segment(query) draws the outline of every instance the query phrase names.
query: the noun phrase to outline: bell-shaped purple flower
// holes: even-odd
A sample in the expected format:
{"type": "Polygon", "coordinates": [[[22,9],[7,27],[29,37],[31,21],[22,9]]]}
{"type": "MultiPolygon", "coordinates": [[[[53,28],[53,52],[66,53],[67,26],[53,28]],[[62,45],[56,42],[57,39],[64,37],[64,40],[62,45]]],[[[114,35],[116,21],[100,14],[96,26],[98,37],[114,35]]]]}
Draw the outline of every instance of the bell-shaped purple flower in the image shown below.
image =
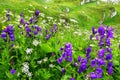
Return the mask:
{"type": "Polygon", "coordinates": [[[95,72],[91,72],[93,73],[90,73],[90,78],[92,79],[96,79],[97,78],[97,74],[95,72]]]}
{"type": "Polygon", "coordinates": [[[78,62],[81,62],[82,59],[79,55],[78,58],[78,62]]]}
{"type": "Polygon", "coordinates": [[[93,26],[92,29],[92,34],[96,34],[97,32],[93,26]]]}
{"type": "Polygon", "coordinates": [[[104,56],[105,50],[104,49],[100,49],[98,52],[98,56],[99,58],[103,58],[104,56]]]}
{"type": "Polygon", "coordinates": [[[4,32],[3,33],[2,31],[1,36],[4,40],[7,36],[8,35],[4,32]]]}
{"type": "Polygon", "coordinates": [[[48,34],[46,37],[46,40],[49,40],[51,38],[52,34],[48,34]]]}
{"type": "Polygon", "coordinates": [[[110,53],[112,53],[112,49],[108,47],[107,49],[106,47],[106,51],[110,53]]]}
{"type": "Polygon", "coordinates": [[[15,74],[16,72],[16,70],[15,69],[11,69],[10,72],[11,74],[15,74]]]}
{"type": "Polygon", "coordinates": [[[14,35],[15,34],[10,34],[9,36],[11,41],[14,41],[15,40],[14,35]]]}
{"type": "Polygon", "coordinates": [[[96,67],[97,78],[102,78],[103,71],[102,68],[98,67],[97,69],[96,67]]]}
{"type": "Polygon", "coordinates": [[[62,58],[65,59],[67,57],[66,52],[63,52],[62,54],[62,58]]]}
{"type": "Polygon", "coordinates": [[[35,14],[36,17],[39,16],[40,11],[38,9],[37,11],[36,9],[35,14]]]}
{"type": "Polygon", "coordinates": [[[106,55],[106,60],[111,60],[112,58],[112,54],[110,53],[106,55]]]}
{"type": "Polygon", "coordinates": [[[92,68],[96,66],[96,60],[94,59],[95,60],[91,60],[91,66],[92,68]]]}
{"type": "Polygon", "coordinates": [[[113,65],[113,63],[112,62],[108,62],[107,67],[112,67],[113,65]]]}
{"type": "Polygon", "coordinates": [[[102,39],[101,38],[98,45],[101,49],[103,47],[104,43],[102,39]]]}
{"type": "Polygon", "coordinates": [[[66,71],[65,68],[62,68],[62,74],[65,74],[66,71]]]}
{"type": "Polygon", "coordinates": [[[78,71],[78,73],[80,73],[86,70],[87,68],[87,64],[86,63],[82,63],[79,68],[78,71]]]}
{"type": "Polygon", "coordinates": [[[100,35],[104,35],[105,31],[105,29],[103,25],[100,25],[99,29],[98,27],[98,32],[100,35]]]}
{"type": "Polygon", "coordinates": [[[86,49],[86,56],[88,60],[90,58],[90,54],[92,50],[90,46],[86,49]]]}
{"type": "Polygon", "coordinates": [[[73,78],[68,79],[71,80],[75,80],[75,78],[71,77],[73,78]]]}
{"type": "Polygon", "coordinates": [[[63,59],[61,58],[63,57],[61,57],[57,59],[58,64],[61,64],[63,59]]]}
{"type": "Polygon", "coordinates": [[[106,64],[105,60],[103,59],[98,59],[97,62],[98,66],[101,66],[106,64]]]}
{"type": "Polygon", "coordinates": [[[113,38],[113,33],[114,29],[112,27],[108,27],[110,28],[107,28],[107,38],[113,38]]]}
{"type": "Polygon", "coordinates": [[[24,18],[21,18],[20,23],[23,24],[25,23],[24,18]]]}
{"type": "Polygon", "coordinates": [[[107,38],[106,41],[106,46],[110,47],[111,44],[110,39],[111,38],[107,38]]]}
{"type": "Polygon", "coordinates": [[[38,31],[36,29],[34,32],[34,35],[37,35],[38,33],[38,31]]]}
{"type": "Polygon", "coordinates": [[[33,17],[32,19],[31,17],[29,21],[30,23],[31,25],[34,21],[33,17]]]}
{"type": "Polygon", "coordinates": [[[108,67],[108,71],[107,71],[109,75],[112,75],[113,71],[113,68],[112,67],[108,67]]]}

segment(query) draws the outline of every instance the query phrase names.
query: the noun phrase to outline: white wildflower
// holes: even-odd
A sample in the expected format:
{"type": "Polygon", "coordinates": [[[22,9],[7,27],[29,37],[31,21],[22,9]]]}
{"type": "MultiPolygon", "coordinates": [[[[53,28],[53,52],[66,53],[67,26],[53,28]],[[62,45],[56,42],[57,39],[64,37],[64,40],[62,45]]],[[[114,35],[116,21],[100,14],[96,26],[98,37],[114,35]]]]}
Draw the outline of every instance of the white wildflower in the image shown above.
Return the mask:
{"type": "Polygon", "coordinates": [[[94,44],[90,44],[91,47],[96,46],[94,44]]]}
{"type": "Polygon", "coordinates": [[[27,54],[31,54],[33,50],[34,49],[28,48],[27,47],[26,52],[27,54]]]}
{"type": "Polygon", "coordinates": [[[42,60],[45,62],[48,61],[48,57],[46,57],[42,60]]]}
{"type": "Polygon", "coordinates": [[[42,60],[36,62],[39,64],[43,63],[42,62],[42,60]]]}
{"type": "Polygon", "coordinates": [[[34,40],[32,44],[35,46],[36,46],[40,43],[36,40],[34,40]]]}
{"type": "Polygon", "coordinates": [[[49,67],[52,68],[55,66],[53,64],[49,64],[49,67]]]}
{"type": "Polygon", "coordinates": [[[24,73],[28,73],[29,71],[29,66],[28,62],[24,62],[22,68],[22,72],[24,73]]]}
{"type": "Polygon", "coordinates": [[[28,77],[32,77],[33,73],[32,75],[32,72],[29,72],[27,73],[28,77]]]}

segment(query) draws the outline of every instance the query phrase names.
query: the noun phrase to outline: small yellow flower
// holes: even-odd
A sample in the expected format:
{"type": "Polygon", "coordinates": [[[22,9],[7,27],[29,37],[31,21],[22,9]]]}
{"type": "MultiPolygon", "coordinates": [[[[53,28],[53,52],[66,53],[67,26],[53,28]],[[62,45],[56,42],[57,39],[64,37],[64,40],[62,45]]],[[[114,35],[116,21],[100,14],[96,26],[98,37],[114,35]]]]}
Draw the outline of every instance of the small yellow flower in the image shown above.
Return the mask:
{"type": "Polygon", "coordinates": [[[2,30],[4,30],[6,27],[7,26],[2,26],[2,30]]]}

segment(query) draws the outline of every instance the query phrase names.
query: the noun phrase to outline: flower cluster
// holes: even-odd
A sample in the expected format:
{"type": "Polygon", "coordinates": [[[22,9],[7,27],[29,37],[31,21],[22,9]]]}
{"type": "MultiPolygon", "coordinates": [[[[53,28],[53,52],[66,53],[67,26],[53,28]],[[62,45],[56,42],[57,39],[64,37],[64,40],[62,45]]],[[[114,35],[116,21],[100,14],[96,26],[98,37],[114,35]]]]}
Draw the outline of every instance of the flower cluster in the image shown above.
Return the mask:
{"type": "MultiPolygon", "coordinates": [[[[87,64],[90,58],[90,54],[92,50],[90,46],[86,49],[86,58],[81,58],[83,57],[78,56],[78,61],[80,65],[78,66],[79,68],[78,69],[78,73],[81,73],[87,69],[87,64]]],[[[76,64],[76,66],[77,66],[77,65],[76,64]]]]}
{"type": "Polygon", "coordinates": [[[70,43],[66,43],[65,46],[64,50],[61,57],[57,59],[58,64],[61,64],[63,60],[65,60],[71,62],[72,62],[72,45],[70,43]]]}
{"type": "Polygon", "coordinates": [[[33,75],[32,72],[29,71],[29,63],[28,62],[24,62],[22,68],[22,72],[26,74],[29,78],[30,77],[33,75]]]}
{"type": "Polygon", "coordinates": [[[12,42],[13,41],[15,40],[14,33],[14,29],[12,25],[10,25],[6,27],[7,28],[3,30],[1,34],[1,36],[6,42],[7,40],[7,34],[12,42]]]}
{"type": "Polygon", "coordinates": [[[55,32],[56,34],[57,29],[57,25],[55,23],[52,28],[50,30],[50,34],[48,34],[48,30],[46,30],[46,40],[49,40],[52,36],[55,32]]]}
{"type": "Polygon", "coordinates": [[[113,71],[113,67],[112,69],[113,63],[111,62],[112,58],[112,49],[110,48],[111,44],[110,39],[113,38],[113,28],[111,27],[106,27],[102,25],[99,25],[101,26],[97,29],[99,30],[95,30],[95,28],[92,28],[93,37],[94,36],[97,38],[95,39],[99,41],[98,47],[99,45],[100,49],[99,51],[98,49],[98,53],[96,58],[92,60],[91,60],[90,64],[92,68],[96,68],[96,71],[95,72],[91,72],[90,75],[91,79],[102,78],[103,73],[102,66],[106,67],[107,65],[107,71],[109,75],[112,75],[113,71]]]}

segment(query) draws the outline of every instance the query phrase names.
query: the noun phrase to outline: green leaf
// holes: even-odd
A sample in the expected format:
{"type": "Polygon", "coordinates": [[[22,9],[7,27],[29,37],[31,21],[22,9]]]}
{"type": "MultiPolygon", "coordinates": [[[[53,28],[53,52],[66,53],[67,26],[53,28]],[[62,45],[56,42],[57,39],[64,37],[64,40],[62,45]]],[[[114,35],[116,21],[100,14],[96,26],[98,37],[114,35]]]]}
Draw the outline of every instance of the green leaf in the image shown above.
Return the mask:
{"type": "Polygon", "coordinates": [[[47,53],[52,52],[52,48],[47,44],[42,44],[40,50],[42,53],[47,53]]]}

